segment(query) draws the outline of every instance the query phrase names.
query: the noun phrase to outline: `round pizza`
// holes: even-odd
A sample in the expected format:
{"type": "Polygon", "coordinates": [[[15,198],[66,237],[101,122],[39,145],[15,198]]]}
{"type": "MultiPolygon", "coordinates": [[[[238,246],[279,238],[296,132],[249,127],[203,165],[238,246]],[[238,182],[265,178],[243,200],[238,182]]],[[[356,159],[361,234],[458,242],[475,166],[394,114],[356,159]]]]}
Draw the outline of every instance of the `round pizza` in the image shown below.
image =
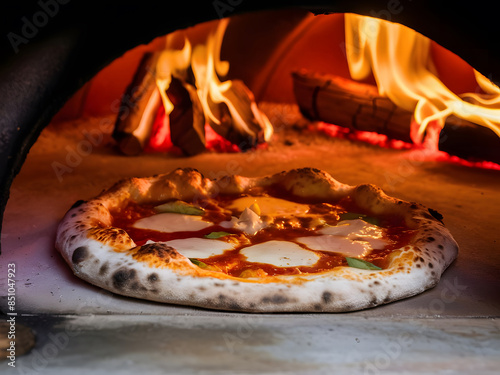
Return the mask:
{"type": "Polygon", "coordinates": [[[93,284],[117,294],[160,302],[224,310],[256,312],[343,312],[369,308],[415,295],[435,286],[444,271],[457,256],[458,246],[444,225],[440,213],[416,203],[408,202],[387,196],[381,189],[369,184],[351,186],[338,182],[327,173],[316,169],[305,168],[288,171],[269,176],[252,178],[234,175],[212,180],[193,169],[178,169],[168,174],[123,180],[90,201],[78,201],[67,213],[58,228],[56,246],[77,276],[93,284]]]}

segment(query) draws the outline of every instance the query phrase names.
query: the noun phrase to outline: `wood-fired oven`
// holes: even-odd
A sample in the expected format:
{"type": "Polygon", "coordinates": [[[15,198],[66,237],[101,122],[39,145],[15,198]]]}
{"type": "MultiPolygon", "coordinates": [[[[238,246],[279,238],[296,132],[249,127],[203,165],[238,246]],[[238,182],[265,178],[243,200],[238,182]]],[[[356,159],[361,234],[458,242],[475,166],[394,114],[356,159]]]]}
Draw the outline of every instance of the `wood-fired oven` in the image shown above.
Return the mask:
{"type": "MultiPolygon", "coordinates": [[[[2,5],[8,17],[2,25],[2,57],[0,69],[0,156],[2,229],[0,263],[0,301],[6,338],[12,329],[9,321],[15,318],[16,345],[15,368],[1,361],[8,371],[24,373],[109,373],[146,371],[152,373],[245,373],[329,373],[334,370],[357,373],[381,373],[494,372],[498,367],[500,340],[499,311],[500,266],[499,239],[500,138],[489,128],[463,130],[462,123],[450,123],[437,142],[450,154],[413,146],[410,130],[400,131],[394,108],[386,115],[381,104],[366,117],[355,110],[341,127],[332,127],[329,118],[351,110],[345,105],[329,106],[330,90],[339,83],[345,102],[365,101],[364,95],[377,86],[372,76],[357,86],[352,83],[346,59],[344,13],[356,13],[406,25],[431,39],[434,64],[441,79],[455,92],[482,92],[474,79],[473,68],[494,83],[500,81],[500,43],[491,5],[408,1],[374,1],[258,2],[243,0],[216,0],[200,4],[145,1],[93,2],[42,0],[37,2],[2,5]],[[420,202],[440,212],[460,247],[459,257],[445,273],[438,286],[418,296],[372,309],[348,314],[248,314],[219,312],[129,299],[106,292],[75,278],[54,248],[55,231],[62,216],[75,201],[92,197],[122,178],[165,173],[179,167],[196,168],[212,179],[228,174],[265,175],[297,167],[313,167],[325,170],[341,182],[350,184],[373,183],[401,199],[420,202]],[[135,107],[134,89],[150,68],[137,75],[145,55],[163,50],[166,34],[188,35],[193,45],[207,38],[222,18],[230,18],[219,57],[230,64],[227,79],[240,80],[251,90],[258,105],[273,126],[273,134],[238,146],[210,132],[202,147],[176,147],[170,145],[153,151],[144,137],[139,148],[121,143],[124,137],[117,129],[135,107]],[[382,138],[365,133],[381,117],[382,138]],[[16,275],[7,277],[12,264],[16,275]],[[15,279],[15,285],[8,289],[9,279],[15,279]]],[[[149,122],[160,117],[156,109],[149,122]]],[[[183,48],[178,38],[174,47],[183,48]]]]}

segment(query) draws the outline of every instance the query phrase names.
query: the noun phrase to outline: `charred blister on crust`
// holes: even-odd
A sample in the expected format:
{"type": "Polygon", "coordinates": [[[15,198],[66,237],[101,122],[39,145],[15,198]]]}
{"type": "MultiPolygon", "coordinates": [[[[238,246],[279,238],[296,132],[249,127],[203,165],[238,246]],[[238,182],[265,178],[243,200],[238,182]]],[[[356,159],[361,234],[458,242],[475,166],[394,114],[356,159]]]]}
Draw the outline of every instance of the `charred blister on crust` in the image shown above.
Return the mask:
{"type": "Polygon", "coordinates": [[[324,291],[321,297],[324,304],[328,304],[332,302],[333,298],[333,294],[332,293],[328,291],[324,291]]]}
{"type": "Polygon", "coordinates": [[[148,275],[148,278],[147,278],[150,283],[155,283],[159,281],[160,279],[158,274],[156,273],[150,273],[152,274],[148,275]]]}
{"type": "Polygon", "coordinates": [[[174,248],[165,244],[159,243],[152,243],[150,244],[146,244],[138,247],[134,255],[133,254],[134,259],[140,260],[141,257],[151,256],[165,260],[166,259],[171,259],[180,258],[181,256],[174,248]]]}
{"type": "Polygon", "coordinates": [[[83,200],[79,200],[77,201],[71,206],[70,210],[78,207],[85,203],[87,203],[87,202],[83,200]]]}
{"type": "MultiPolygon", "coordinates": [[[[216,306],[220,309],[224,310],[239,311],[243,311],[248,310],[243,307],[236,299],[232,298],[227,295],[220,293],[212,300],[206,301],[210,307],[216,306]]],[[[206,306],[206,302],[199,305],[202,306],[206,306]]],[[[251,307],[250,310],[254,310],[251,307]]]]}
{"type": "Polygon", "coordinates": [[[137,273],[135,269],[118,269],[112,276],[112,281],[113,287],[120,291],[127,289],[131,289],[131,286],[137,284],[137,273]]]}
{"type": "Polygon", "coordinates": [[[276,305],[284,304],[289,302],[289,300],[285,295],[281,294],[274,294],[270,296],[266,296],[261,299],[261,302],[267,304],[271,303],[272,304],[278,304],[276,305]]]}
{"type": "Polygon", "coordinates": [[[107,262],[102,265],[101,266],[99,270],[99,275],[103,276],[107,274],[109,270],[109,265],[107,262]]]}
{"type": "Polygon", "coordinates": [[[89,258],[90,254],[88,247],[84,246],[80,246],[74,250],[72,256],[72,260],[73,264],[78,264],[89,258]]]}
{"type": "Polygon", "coordinates": [[[368,287],[373,287],[381,285],[380,281],[376,280],[374,281],[368,285],[370,286],[368,287]]]}
{"type": "Polygon", "coordinates": [[[173,248],[165,244],[159,243],[152,243],[150,244],[146,244],[137,248],[135,248],[132,257],[137,261],[144,262],[148,263],[151,267],[159,268],[170,264],[174,260],[186,259],[181,255],[173,248]]]}
{"type": "Polygon", "coordinates": [[[134,245],[132,240],[125,230],[118,228],[113,227],[109,227],[103,228],[95,227],[88,230],[88,237],[102,243],[114,248],[117,250],[124,250],[128,249],[134,245]]]}
{"type": "Polygon", "coordinates": [[[443,215],[441,214],[437,211],[433,209],[429,208],[428,210],[432,217],[436,219],[442,223],[443,215]]]}

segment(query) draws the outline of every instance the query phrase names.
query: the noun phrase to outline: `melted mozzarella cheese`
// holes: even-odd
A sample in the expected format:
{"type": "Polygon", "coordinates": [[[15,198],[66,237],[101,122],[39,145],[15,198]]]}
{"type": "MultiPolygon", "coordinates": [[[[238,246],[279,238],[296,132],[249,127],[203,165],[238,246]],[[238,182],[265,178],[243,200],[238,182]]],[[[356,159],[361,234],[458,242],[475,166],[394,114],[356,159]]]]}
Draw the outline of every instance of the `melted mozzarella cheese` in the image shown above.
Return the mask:
{"type": "Polygon", "coordinates": [[[344,256],[355,257],[359,257],[367,254],[372,250],[367,242],[356,241],[352,241],[344,237],[331,235],[322,235],[318,236],[299,237],[297,241],[305,245],[310,249],[315,250],[334,252],[343,254],[344,256]]]}
{"type": "Polygon", "coordinates": [[[260,216],[250,209],[246,208],[243,212],[239,218],[232,217],[231,221],[222,221],[219,225],[225,228],[235,228],[240,230],[250,235],[254,235],[260,230],[267,226],[267,224],[263,222],[260,216]]]}
{"type": "Polygon", "coordinates": [[[140,219],[132,225],[136,228],[154,230],[169,233],[183,231],[197,231],[208,227],[214,224],[202,220],[201,216],[188,215],[173,213],[161,213],[140,219]]]}
{"type": "Polygon", "coordinates": [[[240,253],[246,257],[248,262],[253,262],[271,264],[278,267],[287,267],[310,266],[314,265],[319,260],[319,255],[311,251],[303,249],[295,243],[284,241],[273,240],[247,247],[241,250],[240,253]]]}
{"type": "Polygon", "coordinates": [[[309,248],[315,250],[328,251],[340,253],[346,256],[355,257],[366,255],[373,249],[382,249],[389,243],[383,237],[383,229],[359,219],[340,222],[338,226],[327,226],[317,231],[322,235],[317,236],[303,237],[297,239],[297,241],[305,245],[309,248]]]}
{"type": "Polygon", "coordinates": [[[249,197],[244,197],[234,200],[228,208],[239,212],[243,212],[248,207],[255,203],[259,206],[261,215],[277,217],[276,216],[282,217],[302,215],[306,214],[309,210],[309,205],[297,203],[282,199],[271,197],[255,197],[247,196],[249,197]]]}
{"type": "Polygon", "coordinates": [[[226,242],[214,239],[196,238],[188,238],[184,239],[179,239],[163,242],[163,243],[174,248],[181,254],[189,258],[197,258],[204,259],[216,255],[224,254],[224,251],[233,249],[234,245],[226,242]]]}
{"type": "Polygon", "coordinates": [[[382,228],[368,223],[360,219],[356,219],[354,220],[347,220],[339,222],[337,226],[326,226],[317,231],[320,233],[325,234],[343,236],[357,235],[362,236],[370,236],[374,238],[382,238],[382,228]]]}

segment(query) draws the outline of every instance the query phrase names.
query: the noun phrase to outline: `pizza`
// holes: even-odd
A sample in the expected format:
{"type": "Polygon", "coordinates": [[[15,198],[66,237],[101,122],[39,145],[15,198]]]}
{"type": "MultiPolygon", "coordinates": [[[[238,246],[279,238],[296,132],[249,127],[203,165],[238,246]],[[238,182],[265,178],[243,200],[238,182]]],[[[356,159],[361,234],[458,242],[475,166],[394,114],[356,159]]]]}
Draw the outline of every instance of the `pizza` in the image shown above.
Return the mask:
{"type": "Polygon", "coordinates": [[[457,256],[458,246],[445,226],[439,213],[422,205],[390,197],[374,185],[368,184],[353,186],[340,183],[327,173],[316,169],[306,168],[287,171],[264,177],[247,177],[234,175],[212,180],[193,169],[178,169],[170,173],[144,178],[131,178],[119,182],[93,199],[76,202],[66,214],[57,230],[56,247],[77,276],[90,283],[121,295],[160,302],[223,310],[254,312],[344,312],[369,308],[415,295],[435,286],[445,270],[457,256]]]}

